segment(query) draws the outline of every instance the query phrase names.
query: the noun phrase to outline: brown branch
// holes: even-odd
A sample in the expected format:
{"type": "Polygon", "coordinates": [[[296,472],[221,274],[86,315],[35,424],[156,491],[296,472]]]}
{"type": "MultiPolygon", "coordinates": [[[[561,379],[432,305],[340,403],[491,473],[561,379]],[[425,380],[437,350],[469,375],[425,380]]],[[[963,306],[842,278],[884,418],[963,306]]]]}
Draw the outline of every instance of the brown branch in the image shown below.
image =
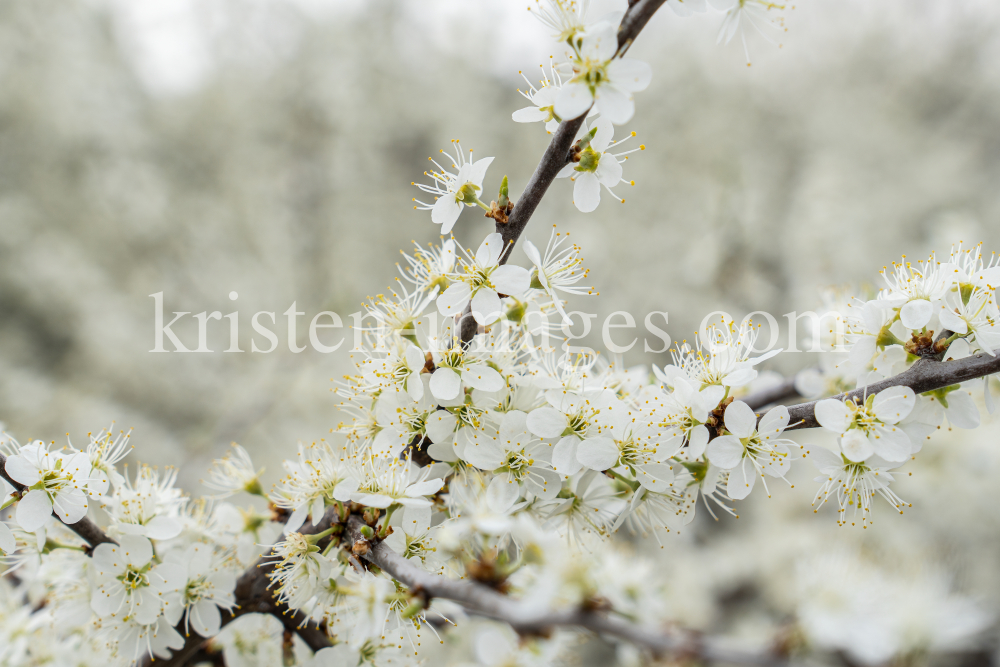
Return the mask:
{"type": "MultiPolygon", "coordinates": [[[[772,651],[743,651],[724,648],[715,640],[704,638],[700,639],[688,633],[669,634],[602,612],[582,609],[552,610],[529,605],[477,582],[465,579],[457,580],[423,571],[395,552],[382,541],[370,547],[363,557],[411,589],[421,591],[431,598],[438,597],[460,603],[466,611],[507,623],[518,632],[527,635],[544,635],[553,628],[574,626],[588,629],[599,634],[624,640],[659,654],[668,654],[710,662],[753,665],[773,665],[784,660],[772,651]]],[[[359,530],[366,524],[360,517],[353,516],[348,519],[347,533],[351,541],[364,540],[359,530]]]]}
{"type": "MultiPolygon", "coordinates": [[[[91,549],[103,543],[108,543],[117,544],[117,542],[109,537],[99,526],[89,519],[85,517],[76,523],[68,524],[53,513],[53,515],[71,530],[87,542],[91,549]]],[[[0,453],[0,475],[20,493],[24,493],[28,488],[10,477],[6,470],[6,457],[0,453]]]]}
{"type": "MultiPolygon", "coordinates": [[[[908,386],[917,394],[946,387],[969,380],[991,375],[1000,371],[1000,356],[993,356],[982,352],[962,359],[943,362],[929,357],[919,360],[903,373],[858,389],[831,397],[838,400],[857,398],[863,401],[868,394],[874,394],[893,386],[908,386]]],[[[819,427],[814,414],[818,400],[789,407],[790,424],[787,430],[819,427]]]]}

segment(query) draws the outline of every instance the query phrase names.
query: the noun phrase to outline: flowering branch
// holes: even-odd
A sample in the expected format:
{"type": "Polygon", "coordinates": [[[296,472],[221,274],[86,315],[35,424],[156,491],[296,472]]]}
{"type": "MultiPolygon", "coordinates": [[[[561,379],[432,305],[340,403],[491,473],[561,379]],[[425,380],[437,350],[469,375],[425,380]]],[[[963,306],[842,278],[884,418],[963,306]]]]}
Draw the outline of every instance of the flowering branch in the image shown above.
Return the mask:
{"type": "MultiPolygon", "coordinates": [[[[918,361],[906,371],[897,375],[861,388],[832,397],[836,400],[848,400],[857,399],[863,402],[867,396],[876,394],[890,387],[909,387],[916,395],[947,387],[1000,372],[1000,356],[993,356],[980,352],[965,358],[943,362],[933,358],[926,357],[918,361]]],[[[820,427],[815,411],[818,400],[788,407],[790,425],[787,430],[820,427]]]]}
{"type": "MultiPolygon", "coordinates": [[[[269,586],[269,578],[278,563],[273,556],[266,555],[262,557],[237,579],[234,594],[236,604],[232,614],[222,619],[222,627],[241,616],[252,613],[271,614],[281,621],[287,631],[297,633],[310,648],[315,651],[331,645],[325,631],[300,612],[290,609],[287,604],[276,599],[273,591],[269,586]]],[[[155,659],[155,664],[164,667],[180,667],[187,664],[207,640],[192,631],[186,634],[183,647],[174,651],[170,659],[155,659]]],[[[302,534],[311,535],[323,532],[340,521],[335,507],[329,507],[318,525],[307,524],[298,531],[302,534]]],[[[147,656],[143,664],[148,667],[154,663],[154,658],[147,656]]],[[[174,628],[181,634],[185,634],[183,623],[174,628]]],[[[331,540],[326,538],[318,543],[323,546],[331,540]]],[[[285,540],[283,535],[277,541],[285,540]]]]}
{"type": "MultiPolygon", "coordinates": [[[[504,595],[482,584],[464,579],[456,580],[423,571],[398,554],[383,541],[361,550],[364,558],[413,590],[418,590],[430,597],[444,598],[460,603],[468,612],[505,622],[521,634],[534,636],[543,635],[555,627],[580,626],[598,634],[619,638],[658,654],[669,654],[701,661],[748,665],[773,665],[782,661],[781,657],[770,651],[744,651],[725,648],[716,640],[685,634],[667,634],[602,612],[579,609],[558,610],[540,609],[504,595]]],[[[360,530],[366,525],[359,516],[350,516],[347,525],[348,536],[353,543],[367,543],[360,530]]]]}
{"type": "MultiPolygon", "coordinates": [[[[87,542],[91,548],[95,547],[103,543],[109,543],[116,544],[115,540],[111,539],[102,529],[86,517],[74,523],[69,523],[63,522],[67,527],[87,542]]],[[[10,477],[6,470],[6,457],[0,452],[0,476],[16,489],[17,492],[23,494],[28,490],[26,486],[10,477]]],[[[54,516],[59,517],[53,513],[54,516]]]]}
{"type": "MultiPolygon", "coordinates": [[[[585,122],[587,114],[583,113],[575,118],[561,122],[522,194],[505,221],[496,220],[496,232],[500,234],[505,248],[509,248],[516,243],[548,188],[571,159],[571,150],[577,135],[585,122]]],[[[661,7],[666,0],[640,0],[631,5],[623,18],[618,31],[618,56],[627,50],[654,13],[661,7]]],[[[473,319],[471,303],[463,313],[459,336],[466,347],[479,330],[473,319]]],[[[504,265],[512,254],[509,250],[499,259],[499,264],[504,265]]]]}

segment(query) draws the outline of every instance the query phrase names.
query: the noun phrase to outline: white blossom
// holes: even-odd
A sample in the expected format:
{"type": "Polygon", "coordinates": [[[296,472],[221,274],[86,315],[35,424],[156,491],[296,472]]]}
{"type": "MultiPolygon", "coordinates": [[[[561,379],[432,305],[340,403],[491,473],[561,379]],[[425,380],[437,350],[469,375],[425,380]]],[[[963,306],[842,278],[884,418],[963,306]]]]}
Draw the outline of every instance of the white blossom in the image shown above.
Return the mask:
{"type": "Polygon", "coordinates": [[[92,466],[87,453],[64,449],[53,453],[43,441],[36,441],[21,447],[16,455],[7,458],[5,469],[12,479],[28,487],[26,492],[17,503],[15,514],[16,521],[23,529],[32,532],[42,527],[54,511],[67,524],[76,523],[87,514],[88,504],[86,489],[90,478],[92,466]]]}
{"type": "Polygon", "coordinates": [[[627,155],[638,150],[644,150],[645,146],[641,144],[638,148],[611,154],[610,149],[635,136],[634,132],[624,139],[613,141],[613,126],[609,117],[601,115],[589,132],[584,124],[583,130],[585,138],[589,134],[589,142],[576,157],[559,172],[558,178],[570,177],[574,184],[574,204],[582,212],[592,212],[599,205],[602,185],[616,199],[624,203],[624,199],[617,196],[611,188],[621,183],[634,185],[634,181],[626,181],[622,176],[623,170],[621,165],[627,160],[627,155]]]}
{"type": "Polygon", "coordinates": [[[747,404],[741,401],[734,401],[725,409],[724,422],[728,433],[711,441],[708,445],[706,453],[710,462],[721,469],[729,471],[727,494],[732,499],[744,499],[752,490],[756,476],[763,474],[779,478],[784,478],[790,468],[790,447],[796,446],[793,441],[780,437],[789,423],[789,414],[787,408],[779,406],[769,411],[757,423],[757,416],[747,404]]]}
{"type": "Polygon", "coordinates": [[[587,30],[574,46],[574,57],[571,62],[572,74],[560,90],[554,105],[554,113],[564,120],[576,118],[595,106],[602,116],[617,124],[628,122],[634,114],[633,93],[645,90],[651,81],[651,70],[648,64],[631,58],[618,58],[617,26],[602,22],[587,30]]]}
{"type": "Polygon", "coordinates": [[[499,264],[500,260],[509,251],[499,233],[492,233],[486,237],[473,257],[461,259],[463,274],[453,274],[454,282],[437,300],[439,312],[444,315],[461,315],[467,305],[471,304],[472,315],[479,324],[491,324],[501,316],[501,298],[498,294],[515,295],[525,292],[530,287],[530,275],[523,267],[499,264]]]}
{"type": "Polygon", "coordinates": [[[837,434],[841,451],[850,461],[861,462],[874,455],[891,462],[903,462],[910,456],[912,444],[905,430],[897,424],[909,415],[915,403],[915,395],[909,387],[889,387],[878,394],[868,395],[863,402],[825,399],[817,403],[815,409],[816,419],[822,427],[837,434]]]}
{"type": "MultiPolygon", "coordinates": [[[[468,160],[456,140],[454,146],[455,154],[451,167],[455,172],[449,171],[434,160],[429,158],[437,169],[424,173],[435,181],[430,185],[413,183],[421,190],[434,196],[435,200],[433,204],[427,204],[414,199],[419,204],[413,208],[432,211],[432,222],[441,225],[441,234],[446,235],[450,233],[465,206],[479,205],[485,209],[490,210],[479,198],[486,172],[494,158],[488,157],[473,162],[470,150],[468,160]]],[[[449,157],[442,149],[441,154],[449,157]]]]}

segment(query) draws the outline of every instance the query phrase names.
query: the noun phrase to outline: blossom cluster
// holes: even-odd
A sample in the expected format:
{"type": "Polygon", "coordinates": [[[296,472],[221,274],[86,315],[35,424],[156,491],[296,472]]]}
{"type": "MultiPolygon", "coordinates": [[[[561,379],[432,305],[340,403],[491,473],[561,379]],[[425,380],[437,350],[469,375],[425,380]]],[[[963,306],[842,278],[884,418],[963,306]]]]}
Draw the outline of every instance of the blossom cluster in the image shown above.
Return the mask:
{"type": "MultiPolygon", "coordinates": [[[[395,289],[368,302],[362,347],[354,352],[355,370],[335,386],[345,418],[331,439],[300,446],[284,464],[285,475],[267,492],[248,453],[238,446],[211,467],[205,484],[215,495],[193,500],[176,488],[176,471],[140,466],[132,473],[119,465],[131,449],[128,433],[91,435],[85,448],[5,439],[0,544],[7,576],[0,584],[0,664],[30,664],[49,659],[80,664],[128,664],[181,649],[191,633],[210,639],[239,614],[236,583],[243,573],[267,566],[268,589],[280,608],[324,632],[331,645],[314,653],[290,642],[281,658],[288,665],[416,664],[423,642],[467,621],[462,607],[427,596],[363,561],[372,546],[383,542],[412,566],[451,579],[477,580],[539,609],[596,610],[658,626],[670,618],[652,576],[654,565],[611,539],[619,531],[663,542],[693,522],[699,502],[711,517],[736,513],[736,503],[788,476],[794,461],[809,459],[819,472],[815,505],[834,500],[839,524],[871,525],[877,495],[899,512],[907,505],[891,487],[896,469],[911,459],[941,423],[972,429],[981,421],[973,387],[961,384],[918,394],[905,385],[877,387],[928,357],[956,359],[1000,349],[995,290],[1000,267],[979,248],[955,247],[946,261],[899,264],[882,272],[887,286],[870,299],[846,299],[839,321],[845,326],[820,367],[796,386],[816,397],[815,422],[836,436],[836,451],[794,440],[792,414],[784,404],[755,412],[760,365],[781,352],[756,352],[757,325],[719,320],[672,349],[669,364],[630,368],[569,346],[559,330],[568,317],[565,298],[592,295],[580,247],[554,228],[544,251],[525,239],[519,249],[502,231],[516,208],[505,176],[495,202],[480,199],[491,158],[471,160],[456,142],[450,170],[437,163],[422,191],[437,199],[417,205],[448,235],[466,206],[479,206],[498,223],[473,252],[449,237],[405,251],[395,289]],[[100,523],[110,541],[84,547],[70,529],[82,521],[100,523]],[[229,497],[256,496],[256,506],[236,507],[229,497]],[[350,521],[362,524],[360,540],[347,539],[350,521]]],[[[583,212],[597,207],[601,191],[621,184],[624,153],[612,153],[614,126],[632,119],[635,94],[651,81],[648,65],[622,56],[617,29],[621,16],[590,18],[587,3],[556,0],[537,6],[542,19],[569,50],[513,120],[553,123],[582,119],[571,159],[558,175],[574,180],[574,204],[583,212]]],[[[486,628],[477,642],[479,657],[549,665],[568,638],[562,633],[517,644],[502,630],[486,628]]],[[[262,624],[258,632],[221,638],[226,654],[257,651],[274,634],[262,624]]],[[[723,30],[727,39],[766,6],[743,0],[730,7],[723,30]]],[[[698,1],[671,2],[679,13],[700,9],[698,1]]]]}

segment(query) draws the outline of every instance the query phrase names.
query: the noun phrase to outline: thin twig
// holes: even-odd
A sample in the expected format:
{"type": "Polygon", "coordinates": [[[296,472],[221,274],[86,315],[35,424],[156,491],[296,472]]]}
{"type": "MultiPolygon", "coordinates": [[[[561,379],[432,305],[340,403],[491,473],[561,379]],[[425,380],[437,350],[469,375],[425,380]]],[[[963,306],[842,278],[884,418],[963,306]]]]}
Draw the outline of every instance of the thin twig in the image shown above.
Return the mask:
{"type": "MultiPolygon", "coordinates": [[[[548,188],[562,169],[570,161],[570,151],[577,135],[587,116],[585,112],[578,117],[561,123],[524,190],[505,223],[496,222],[496,232],[501,234],[505,248],[509,248],[500,259],[500,264],[505,264],[511,255],[512,245],[516,243],[548,188]]],[[[624,53],[652,16],[666,0],[639,0],[628,8],[619,27],[618,40],[620,53],[624,53]]],[[[467,345],[476,334],[477,328],[470,325],[463,325],[460,332],[463,345],[467,345]]]]}
{"type": "MultiPolygon", "coordinates": [[[[87,542],[88,545],[92,548],[104,543],[108,543],[117,544],[117,542],[109,537],[99,526],[89,519],[85,517],[76,523],[70,524],[67,523],[53,513],[53,515],[71,530],[87,542]]],[[[6,470],[6,457],[0,453],[0,475],[20,493],[24,493],[28,488],[10,477],[6,470]]]]}

